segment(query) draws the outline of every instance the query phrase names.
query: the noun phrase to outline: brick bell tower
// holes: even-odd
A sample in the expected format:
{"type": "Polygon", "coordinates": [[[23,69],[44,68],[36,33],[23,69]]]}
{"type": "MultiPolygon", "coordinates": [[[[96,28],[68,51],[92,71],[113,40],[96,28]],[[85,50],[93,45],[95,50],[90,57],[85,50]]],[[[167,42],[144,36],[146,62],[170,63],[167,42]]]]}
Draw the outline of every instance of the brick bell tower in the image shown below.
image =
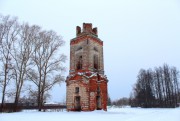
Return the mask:
{"type": "Polygon", "coordinates": [[[67,110],[70,111],[87,111],[100,110],[102,109],[106,111],[107,109],[107,84],[108,80],[104,73],[103,51],[103,41],[101,41],[98,37],[98,33],[97,28],[92,28],[92,24],[90,23],[83,23],[83,28],[81,29],[78,25],[76,28],[76,37],[70,40],[70,66],[69,75],[66,80],[66,87],[67,85],[66,94],[66,98],[67,110]]]}

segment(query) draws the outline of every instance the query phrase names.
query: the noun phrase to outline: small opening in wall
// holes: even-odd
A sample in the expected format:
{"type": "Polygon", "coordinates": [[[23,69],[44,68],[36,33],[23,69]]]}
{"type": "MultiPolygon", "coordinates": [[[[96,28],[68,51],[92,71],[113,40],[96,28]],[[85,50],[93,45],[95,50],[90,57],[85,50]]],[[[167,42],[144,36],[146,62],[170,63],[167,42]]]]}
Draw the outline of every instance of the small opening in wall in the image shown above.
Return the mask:
{"type": "Polygon", "coordinates": [[[83,69],[82,68],[82,56],[79,56],[77,66],[77,70],[83,69]]]}
{"type": "Polygon", "coordinates": [[[96,55],[94,55],[94,69],[98,69],[98,56],[96,55]]]}
{"type": "Polygon", "coordinates": [[[78,51],[82,49],[81,45],[80,47],[78,47],[76,51],[78,51]]]}
{"type": "Polygon", "coordinates": [[[94,47],[94,51],[98,52],[98,51],[97,47],[94,47]]]}
{"type": "Polygon", "coordinates": [[[79,93],[79,87],[76,87],[75,89],[75,93],[79,93]]]}

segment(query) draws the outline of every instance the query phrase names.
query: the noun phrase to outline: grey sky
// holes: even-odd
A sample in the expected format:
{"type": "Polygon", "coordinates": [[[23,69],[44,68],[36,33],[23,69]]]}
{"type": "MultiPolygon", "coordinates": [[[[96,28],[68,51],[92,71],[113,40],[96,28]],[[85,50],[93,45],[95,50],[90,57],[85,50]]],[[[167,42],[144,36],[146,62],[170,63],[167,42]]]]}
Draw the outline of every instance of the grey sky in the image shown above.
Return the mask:
{"type": "MultiPolygon", "coordinates": [[[[62,35],[64,40],[66,41],[66,45],[63,48],[63,52],[68,56],[68,60],[66,64],[69,71],[69,42],[71,38],[74,38],[76,33],[75,28],[77,25],[81,27],[83,22],[88,23],[92,23],[94,27],[98,27],[99,38],[104,41],[104,50],[105,72],[109,80],[108,87],[110,96],[113,100],[122,97],[128,97],[132,89],[133,84],[135,83],[138,72],[141,68],[147,69],[151,67],[160,66],[166,63],[171,66],[175,66],[180,69],[180,0],[88,0],[17,0],[0,0],[0,13],[3,15],[7,15],[18,16],[20,22],[26,22],[39,25],[44,29],[50,30],[51,29],[62,35]]],[[[57,87],[52,91],[53,95],[53,101],[62,101],[65,96],[65,84],[62,84],[61,87],[57,87]]],[[[67,77],[68,71],[65,74],[67,77]]]]}

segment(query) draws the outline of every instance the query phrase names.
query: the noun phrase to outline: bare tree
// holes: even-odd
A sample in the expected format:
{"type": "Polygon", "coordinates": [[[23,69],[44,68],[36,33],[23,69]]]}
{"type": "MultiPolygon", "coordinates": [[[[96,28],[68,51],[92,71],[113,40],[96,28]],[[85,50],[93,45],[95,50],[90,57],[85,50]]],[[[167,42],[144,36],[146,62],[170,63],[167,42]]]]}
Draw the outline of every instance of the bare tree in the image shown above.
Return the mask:
{"type": "Polygon", "coordinates": [[[160,100],[156,100],[159,102],[157,102],[160,106],[161,108],[163,105],[163,92],[161,83],[160,74],[161,74],[159,69],[157,68],[155,68],[154,74],[155,86],[156,94],[156,98],[160,100]]]}
{"type": "Polygon", "coordinates": [[[12,18],[9,16],[1,16],[0,19],[0,61],[2,62],[1,67],[2,65],[2,71],[0,73],[1,78],[0,78],[2,86],[2,95],[1,108],[3,112],[3,108],[6,92],[7,86],[9,82],[12,77],[12,74],[10,74],[12,69],[12,65],[11,61],[12,57],[11,56],[12,46],[14,42],[17,38],[17,34],[19,33],[19,25],[16,18],[12,18]]]}
{"type": "Polygon", "coordinates": [[[31,79],[37,87],[38,92],[37,99],[39,110],[40,112],[44,101],[44,96],[54,85],[62,82],[63,80],[64,82],[64,76],[63,78],[62,73],[65,69],[62,65],[63,62],[65,62],[66,58],[64,55],[59,53],[60,49],[59,51],[60,48],[64,43],[60,36],[58,36],[55,32],[51,31],[43,31],[39,33],[38,41],[37,39],[34,43],[34,46],[35,50],[32,56],[32,60],[34,65],[28,73],[30,81],[31,79]]]}
{"type": "Polygon", "coordinates": [[[66,61],[66,56],[60,53],[60,47],[63,46],[64,42],[61,37],[57,35],[54,31],[42,31],[39,26],[30,26],[27,24],[19,25],[16,18],[12,18],[9,16],[0,16],[0,74],[0,87],[2,91],[1,111],[3,111],[3,106],[6,94],[7,94],[7,87],[10,81],[15,85],[14,97],[14,110],[15,112],[19,101],[25,81],[30,80],[35,84],[38,89],[33,92],[37,92],[37,103],[39,107],[40,111],[43,104],[44,100],[50,96],[48,92],[55,84],[59,84],[66,79],[61,75],[65,70],[62,63],[66,61]]]}
{"type": "Polygon", "coordinates": [[[173,95],[174,100],[173,98],[174,102],[173,103],[175,106],[176,107],[179,100],[179,94],[178,96],[179,90],[179,86],[178,82],[179,72],[176,68],[177,67],[173,67],[171,70],[172,75],[173,85],[174,89],[173,87],[174,92],[173,90],[174,94],[173,95]]]}
{"type": "Polygon", "coordinates": [[[29,26],[28,24],[24,24],[20,26],[20,31],[18,35],[18,39],[17,39],[16,43],[14,43],[13,47],[13,51],[12,56],[14,61],[13,72],[14,77],[15,81],[15,92],[14,107],[14,111],[16,111],[16,110],[20,96],[21,92],[24,82],[27,78],[27,74],[28,68],[31,64],[30,58],[34,48],[33,49],[33,44],[37,37],[37,33],[38,33],[40,28],[37,26],[29,26]]]}

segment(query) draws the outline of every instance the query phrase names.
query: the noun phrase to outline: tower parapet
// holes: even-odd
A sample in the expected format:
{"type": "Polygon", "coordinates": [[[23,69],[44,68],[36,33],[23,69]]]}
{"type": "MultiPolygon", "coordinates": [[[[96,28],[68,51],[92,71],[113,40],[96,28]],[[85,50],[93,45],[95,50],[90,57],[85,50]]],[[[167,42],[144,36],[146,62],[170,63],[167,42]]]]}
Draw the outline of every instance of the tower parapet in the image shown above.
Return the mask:
{"type": "Polygon", "coordinates": [[[83,28],[81,29],[81,27],[78,26],[76,27],[76,36],[79,36],[84,34],[91,34],[98,37],[98,30],[97,30],[97,27],[94,28],[92,28],[92,24],[91,23],[83,23],[83,28]],[[82,31],[81,31],[82,30],[82,31]]]}

